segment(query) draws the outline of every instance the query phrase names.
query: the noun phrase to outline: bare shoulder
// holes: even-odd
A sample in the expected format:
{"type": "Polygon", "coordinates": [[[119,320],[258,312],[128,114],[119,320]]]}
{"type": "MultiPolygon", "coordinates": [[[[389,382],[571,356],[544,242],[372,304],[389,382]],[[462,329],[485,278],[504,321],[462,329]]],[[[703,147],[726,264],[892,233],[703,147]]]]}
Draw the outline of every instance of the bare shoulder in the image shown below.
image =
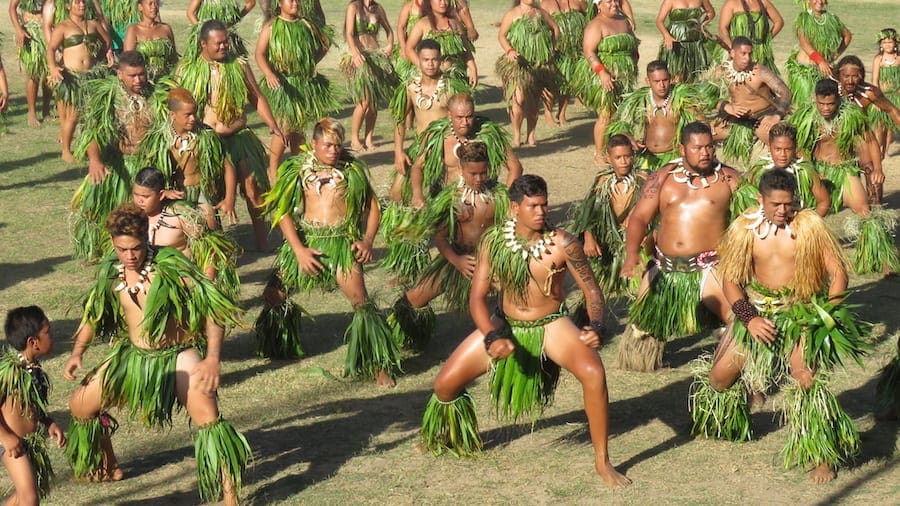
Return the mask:
{"type": "Polygon", "coordinates": [[[581,247],[581,242],[576,236],[565,230],[558,228],[554,230],[553,240],[562,245],[566,250],[568,252],[569,247],[574,244],[575,244],[581,247]]]}

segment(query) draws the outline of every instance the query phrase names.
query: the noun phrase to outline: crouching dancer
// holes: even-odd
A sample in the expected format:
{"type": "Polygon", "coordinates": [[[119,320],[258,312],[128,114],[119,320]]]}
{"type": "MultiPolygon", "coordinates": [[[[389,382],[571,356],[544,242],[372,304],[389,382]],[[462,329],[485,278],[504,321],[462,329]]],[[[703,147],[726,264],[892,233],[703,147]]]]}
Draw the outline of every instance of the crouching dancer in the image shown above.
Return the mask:
{"type": "Polygon", "coordinates": [[[465,391],[465,385],[492,369],[491,389],[496,411],[501,417],[514,421],[523,415],[535,420],[553,395],[560,366],[572,372],[582,385],[586,412],[595,455],[595,469],[609,486],[621,487],[630,483],[629,479],[616,471],[609,461],[607,450],[608,430],[608,396],[604,366],[596,350],[600,345],[605,307],[602,293],[593,275],[580,242],[573,235],[545,224],[548,207],[546,182],[538,176],[524,175],[515,180],[509,190],[511,218],[487,231],[480,242],[470,298],[470,311],[477,328],[454,351],[435,381],[435,389],[424,414],[422,431],[423,447],[437,454],[448,452],[458,455],[472,455],[482,448],[473,401],[465,391]],[[570,269],[586,297],[591,325],[578,329],[568,317],[564,302],[563,277],[570,269]],[[493,282],[501,290],[502,311],[492,316],[487,299],[493,282]]]}
{"type": "Polygon", "coordinates": [[[114,210],[105,222],[116,254],[102,263],[94,285],[86,296],[84,313],[71,356],[65,364],[64,376],[71,381],[82,364],[82,356],[94,335],[114,337],[127,330],[129,338],[117,340],[108,356],[87,375],[69,400],[73,419],[69,427],[67,455],[76,477],[102,481],[122,479],[123,475],[113,451],[110,439],[117,423],[105,412],[112,407],[124,408],[148,427],[171,427],[175,401],[184,406],[197,430],[195,437],[199,491],[202,501],[216,501],[224,495],[225,504],[236,504],[245,468],[251,452],[245,438],[220,416],[216,396],[220,375],[220,356],[225,326],[239,325],[240,309],[176,248],[148,246],[148,218],[140,208],[127,203],[114,210]],[[204,339],[206,350],[199,345],[204,339]]]}
{"type": "Polygon", "coordinates": [[[856,322],[855,317],[842,301],[848,283],[847,268],[840,246],[823,221],[813,210],[805,209],[794,214],[795,176],[782,169],[773,169],[762,175],[759,186],[759,207],[746,212],[731,224],[719,246],[719,271],[723,279],[723,290],[736,315],[723,337],[713,360],[700,359],[694,363],[696,376],[690,399],[694,434],[739,441],[750,439],[751,430],[744,386],[735,383],[741,378],[749,391],[763,392],[785,380],[784,419],[790,427],[790,436],[782,452],[785,468],[794,465],[812,469],[811,481],[822,484],[835,478],[835,467],[859,452],[860,439],[853,423],[828,388],[827,370],[847,358],[860,361],[865,348],[863,339],[869,328],[856,322]]]}

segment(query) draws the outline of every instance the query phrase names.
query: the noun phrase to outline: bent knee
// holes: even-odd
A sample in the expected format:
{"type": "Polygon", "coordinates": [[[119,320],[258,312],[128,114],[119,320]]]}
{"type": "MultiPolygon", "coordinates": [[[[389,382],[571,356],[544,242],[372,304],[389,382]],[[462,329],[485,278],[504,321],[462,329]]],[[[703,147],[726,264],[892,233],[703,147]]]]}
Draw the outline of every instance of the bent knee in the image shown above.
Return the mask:
{"type": "Polygon", "coordinates": [[[446,376],[442,374],[439,374],[434,383],[434,392],[440,401],[445,402],[452,402],[457,396],[458,398],[461,389],[456,385],[446,376]]]}

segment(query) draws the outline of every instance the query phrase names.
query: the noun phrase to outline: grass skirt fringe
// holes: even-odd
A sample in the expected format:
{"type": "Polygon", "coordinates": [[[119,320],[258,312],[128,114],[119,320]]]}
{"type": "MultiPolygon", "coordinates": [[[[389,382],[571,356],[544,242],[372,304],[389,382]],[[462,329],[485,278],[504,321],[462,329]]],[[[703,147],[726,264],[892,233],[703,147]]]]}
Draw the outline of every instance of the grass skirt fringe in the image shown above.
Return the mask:
{"type": "Polygon", "coordinates": [[[633,166],[636,170],[641,170],[649,173],[657,170],[668,164],[673,160],[681,156],[677,149],[666,153],[653,153],[645,149],[635,154],[633,166]]]}
{"type": "Polygon", "coordinates": [[[423,416],[421,434],[422,442],[426,449],[436,455],[440,455],[448,452],[458,457],[467,457],[477,455],[482,449],[482,441],[478,432],[477,415],[473,399],[467,392],[463,392],[459,397],[449,402],[440,401],[436,394],[432,394],[423,416]]]}
{"type": "Polygon", "coordinates": [[[881,371],[878,382],[876,386],[876,405],[878,410],[884,412],[892,412],[896,414],[900,408],[900,337],[898,337],[898,346],[897,354],[892,361],[885,366],[881,371]]]}
{"type": "Polygon", "coordinates": [[[468,311],[469,294],[471,290],[471,280],[462,275],[443,255],[439,255],[429,264],[422,274],[419,282],[426,282],[437,279],[437,285],[442,291],[444,302],[444,308],[448,311],[463,313],[468,311]]]}
{"type": "Polygon", "coordinates": [[[303,272],[297,262],[296,257],[289,243],[283,243],[276,256],[275,267],[280,274],[282,282],[288,292],[296,290],[308,292],[315,288],[319,288],[325,291],[334,290],[337,286],[336,276],[338,272],[344,273],[349,272],[355,262],[351,248],[352,240],[346,233],[345,227],[331,227],[315,228],[301,224],[302,238],[307,247],[315,249],[323,253],[317,258],[323,266],[322,270],[315,276],[310,276],[303,272]]]}
{"type": "Polygon", "coordinates": [[[48,75],[48,71],[46,55],[46,42],[43,37],[41,25],[39,21],[29,21],[24,23],[23,27],[28,36],[23,45],[18,51],[18,57],[25,75],[30,79],[43,83],[48,75]]]}
{"type": "Polygon", "coordinates": [[[340,70],[348,81],[347,91],[353,103],[360,103],[368,97],[373,108],[379,108],[389,103],[399,81],[389,58],[379,50],[364,52],[364,61],[362,67],[356,68],[353,64],[352,57],[348,54],[344,55],[339,63],[340,70]]]}
{"type": "Polygon", "coordinates": [[[804,104],[809,102],[813,97],[816,83],[821,79],[825,77],[815,65],[807,65],[800,63],[797,59],[798,51],[794,51],[786,61],[785,68],[787,75],[786,83],[792,94],[792,100],[794,104],[804,104]]]}
{"type": "Polygon", "coordinates": [[[110,438],[118,428],[118,422],[112,417],[106,413],[100,413],[99,415],[88,420],[83,420],[73,417],[67,429],[66,435],[67,443],[65,449],[66,456],[76,478],[85,478],[99,471],[103,466],[102,443],[103,438],[110,438]]]}
{"type": "Polygon", "coordinates": [[[701,73],[707,70],[711,64],[711,58],[707,39],[701,27],[701,21],[706,13],[701,7],[689,9],[672,9],[668,15],[665,24],[669,32],[675,40],[672,50],[666,49],[664,45],[659,48],[658,59],[665,61],[673,77],[680,77],[682,82],[689,83],[694,82],[699,78],[701,73]]]}
{"type": "Polygon", "coordinates": [[[641,330],[631,323],[627,328],[619,344],[616,362],[617,367],[624,370],[639,372],[650,372],[662,368],[662,358],[666,341],[655,337],[649,333],[641,330]]]}
{"type": "Polygon", "coordinates": [[[795,381],[785,388],[783,417],[790,430],[788,441],[782,450],[783,462],[786,469],[795,466],[809,468],[825,463],[833,468],[852,459],[860,452],[860,438],[852,419],[843,411],[836,398],[828,389],[828,381],[820,370],[809,389],[805,390],[795,381]]]}
{"type": "Polygon", "coordinates": [[[857,274],[864,274],[883,273],[886,269],[892,272],[900,272],[900,260],[894,238],[894,230],[897,220],[894,212],[878,207],[873,207],[868,215],[864,217],[854,215],[846,224],[847,232],[855,239],[854,268],[857,274]]]}
{"type": "Polygon", "coordinates": [[[172,423],[172,415],[176,400],[176,365],[178,354],[188,347],[176,346],[155,350],[147,350],[134,346],[128,341],[119,341],[104,361],[107,365],[101,379],[103,408],[127,408],[132,419],[140,416],[140,420],[146,427],[169,427],[172,423]]]}
{"type": "Polygon", "coordinates": [[[419,278],[431,261],[429,237],[423,237],[419,234],[407,234],[403,232],[419,229],[415,226],[424,212],[398,202],[390,202],[384,207],[380,230],[387,247],[387,255],[381,260],[380,265],[396,276],[401,285],[409,285],[419,278]]]}
{"type": "Polygon", "coordinates": [[[100,64],[84,72],[75,73],[67,70],[62,71],[63,79],[53,87],[54,98],[65,105],[72,107],[80,111],[85,106],[86,92],[85,87],[90,80],[105,77],[109,75],[109,70],[104,64],[100,64]]]}
{"type": "Polygon", "coordinates": [[[756,141],[754,129],[747,125],[742,123],[730,123],[729,133],[724,141],[722,149],[724,155],[730,160],[734,160],[741,163],[745,166],[750,163],[754,145],[756,141]]]}
{"type": "Polygon", "coordinates": [[[33,432],[23,437],[23,443],[27,456],[31,462],[36,482],[38,495],[40,499],[46,498],[49,494],[52,481],[55,476],[47,449],[46,440],[46,436],[39,432],[33,432]]]}
{"type": "Polygon", "coordinates": [[[258,317],[254,326],[257,356],[264,358],[280,359],[297,358],[304,356],[300,338],[302,329],[301,322],[304,311],[299,305],[288,299],[278,306],[265,306],[258,317]]]}
{"type": "Polygon", "coordinates": [[[241,255],[242,250],[233,237],[221,230],[207,230],[202,236],[191,241],[190,245],[192,258],[201,271],[205,272],[208,267],[214,268],[216,273],[215,282],[216,286],[232,300],[237,300],[240,289],[240,281],[236,266],[237,258],[241,255]]]}
{"type": "Polygon", "coordinates": [[[712,387],[709,376],[714,362],[709,354],[691,362],[691,371],[694,377],[690,390],[688,401],[692,419],[691,435],[738,442],[749,441],[752,437],[750,413],[745,393],[739,381],[726,390],[719,392],[712,387]]]}
{"type": "Polygon", "coordinates": [[[544,332],[544,325],[564,316],[568,312],[562,307],[561,312],[552,314],[535,321],[520,321],[508,319],[512,334],[511,338],[515,344],[515,349],[512,355],[494,363],[490,380],[491,396],[495,412],[500,419],[514,422],[524,415],[534,421],[551,401],[559,378],[559,366],[543,356],[544,332]]]}
{"type": "Polygon", "coordinates": [[[199,496],[203,502],[211,502],[220,500],[227,485],[223,482],[230,481],[235,497],[239,499],[244,474],[249,460],[252,456],[252,451],[245,437],[239,432],[226,420],[220,418],[212,423],[199,427],[194,437],[199,496]]]}
{"type": "Polygon", "coordinates": [[[701,326],[707,319],[707,311],[700,301],[702,271],[686,272],[670,272],[658,271],[651,281],[648,291],[639,297],[630,312],[630,321],[643,331],[661,340],[665,341],[671,338],[695,334],[701,330],[701,326]]]}
{"type": "Polygon", "coordinates": [[[344,335],[345,341],[349,344],[345,361],[344,376],[360,377],[367,379],[374,379],[379,372],[383,371],[392,376],[400,370],[400,352],[384,317],[377,309],[373,301],[367,301],[363,306],[356,309],[353,318],[344,335]]]}
{"type": "Polygon", "coordinates": [[[504,55],[498,58],[495,63],[495,72],[501,80],[505,100],[509,103],[513,101],[517,89],[520,90],[523,104],[539,104],[545,89],[555,93],[557,86],[557,75],[549,65],[534,66],[522,57],[511,60],[504,55]]]}
{"type": "Polygon", "coordinates": [[[793,347],[785,347],[782,339],[770,344],[761,343],[753,339],[748,330],[740,320],[734,319],[732,328],[735,344],[741,347],[746,359],[741,373],[742,381],[749,391],[763,393],[780,384],[787,376],[788,367],[787,360],[793,347]]]}
{"type": "Polygon", "coordinates": [[[268,166],[268,155],[264,146],[254,132],[247,127],[229,136],[220,139],[227,158],[238,171],[245,170],[249,172],[262,192],[269,190],[269,181],[267,172],[268,166]]]}
{"type": "Polygon", "coordinates": [[[858,176],[861,172],[857,160],[853,159],[834,165],[822,162],[816,164],[816,169],[829,191],[831,200],[830,212],[837,213],[843,204],[843,194],[850,191],[850,182],[849,178],[858,176]]]}
{"type": "Polygon", "coordinates": [[[611,93],[603,88],[599,76],[594,73],[588,60],[582,57],[576,63],[569,82],[572,91],[586,107],[595,111],[614,109],[624,94],[632,91],[636,83],[637,75],[637,65],[635,54],[639,42],[631,33],[623,33],[607,37],[602,40],[597,49],[598,57],[614,79],[614,89],[611,93]]]}
{"type": "Polygon", "coordinates": [[[297,132],[302,133],[307,126],[330,114],[336,113],[341,107],[337,99],[335,90],[327,78],[320,74],[316,74],[311,78],[304,76],[278,76],[281,84],[278,88],[270,89],[265,77],[261,78],[259,84],[260,89],[270,105],[274,116],[279,124],[285,124],[288,132],[297,132]]]}
{"type": "Polygon", "coordinates": [[[413,308],[404,294],[394,304],[391,312],[387,318],[387,323],[391,330],[395,343],[402,348],[410,348],[416,350],[423,350],[433,335],[436,324],[436,316],[430,305],[419,308],[413,308]]]}

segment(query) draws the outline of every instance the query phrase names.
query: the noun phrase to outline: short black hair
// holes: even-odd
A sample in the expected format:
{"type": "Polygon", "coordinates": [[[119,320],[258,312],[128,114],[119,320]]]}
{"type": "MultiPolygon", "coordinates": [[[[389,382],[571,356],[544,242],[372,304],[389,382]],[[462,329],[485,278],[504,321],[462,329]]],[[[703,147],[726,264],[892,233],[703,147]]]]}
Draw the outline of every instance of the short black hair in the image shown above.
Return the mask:
{"type": "Polygon", "coordinates": [[[28,338],[37,337],[43,325],[49,321],[41,308],[37,306],[28,306],[26,307],[18,307],[9,311],[6,319],[4,328],[6,339],[13,348],[19,351],[23,351],[26,346],[28,338]]]}
{"type": "Polygon", "coordinates": [[[865,67],[863,63],[860,58],[854,55],[846,55],[840,59],[835,67],[835,69],[839,72],[840,69],[847,65],[855,66],[860,69],[864,77],[865,73],[865,67]]]}
{"type": "Polygon", "coordinates": [[[732,39],[731,47],[734,48],[740,46],[746,46],[753,47],[753,42],[748,38],[743,36],[739,36],[732,39]]]}
{"type": "Polygon", "coordinates": [[[759,193],[764,196],[768,195],[773,191],[786,191],[793,195],[797,193],[797,184],[794,175],[783,169],[772,169],[766,171],[760,179],[758,187],[759,193]]]}
{"type": "Polygon", "coordinates": [[[646,74],[648,75],[655,71],[664,70],[669,74],[669,69],[667,63],[662,60],[653,60],[647,64],[646,69],[646,74]]]}
{"type": "Polygon", "coordinates": [[[539,176],[532,174],[524,174],[514,180],[509,189],[508,194],[511,202],[521,203],[524,197],[548,196],[546,181],[539,176]]]}
{"type": "Polygon", "coordinates": [[[626,146],[633,150],[633,147],[630,139],[626,135],[622,134],[615,134],[608,139],[606,147],[606,151],[609,152],[613,148],[617,147],[626,146]]]}
{"type": "Polygon", "coordinates": [[[146,61],[144,57],[140,52],[133,50],[128,51],[124,51],[119,55],[118,64],[118,68],[120,69],[124,67],[146,67],[146,61]]]}
{"type": "Polygon", "coordinates": [[[148,166],[143,168],[135,175],[134,182],[136,185],[147,188],[157,192],[161,191],[166,187],[165,175],[157,168],[148,166]]]}
{"type": "Polygon", "coordinates": [[[823,97],[838,96],[839,92],[838,83],[832,79],[828,78],[824,78],[819,80],[816,84],[815,89],[815,95],[823,97]]]}
{"type": "Polygon", "coordinates": [[[680,141],[681,145],[685,145],[692,135],[703,134],[712,136],[712,132],[710,126],[704,122],[694,121],[684,126],[681,133],[680,141]]]}
{"type": "Polygon", "coordinates": [[[476,141],[471,141],[460,146],[458,150],[458,157],[461,164],[474,163],[489,162],[489,158],[487,146],[484,142],[476,141]]]}
{"type": "Polygon", "coordinates": [[[199,41],[209,41],[210,33],[216,31],[223,31],[227,32],[228,29],[224,23],[218,20],[211,19],[204,22],[201,27],[200,32],[199,41]]]}
{"type": "Polygon", "coordinates": [[[433,39],[427,38],[419,41],[415,48],[417,54],[426,49],[431,50],[437,51],[439,56],[441,56],[441,47],[439,43],[433,39]]]}

